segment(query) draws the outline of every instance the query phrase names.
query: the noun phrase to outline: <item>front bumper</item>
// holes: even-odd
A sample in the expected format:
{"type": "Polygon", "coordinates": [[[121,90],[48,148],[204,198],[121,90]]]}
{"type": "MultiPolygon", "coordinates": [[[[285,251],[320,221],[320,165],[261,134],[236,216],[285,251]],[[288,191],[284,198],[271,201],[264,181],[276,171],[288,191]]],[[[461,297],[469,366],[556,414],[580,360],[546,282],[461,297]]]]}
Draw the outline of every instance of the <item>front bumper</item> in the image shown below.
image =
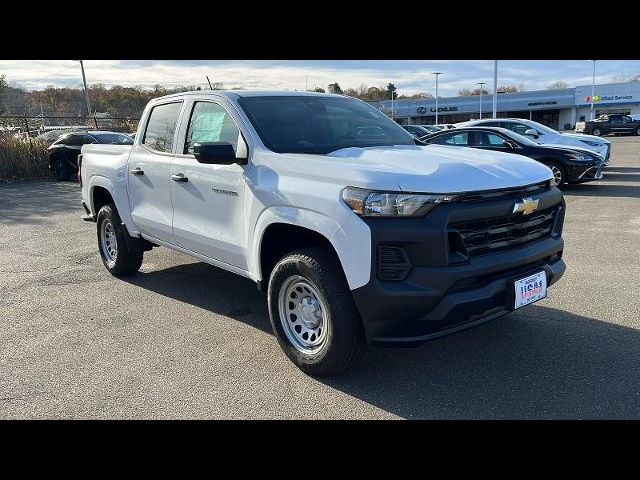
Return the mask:
{"type": "Polygon", "coordinates": [[[491,205],[462,206],[440,205],[422,219],[367,220],[372,232],[372,267],[370,283],[351,292],[362,318],[366,337],[369,343],[386,345],[415,344],[462,330],[501,316],[513,310],[513,281],[539,271],[546,271],[548,287],[560,279],[566,268],[562,255],[564,243],[560,235],[564,216],[564,201],[555,187],[545,198],[540,198],[540,205],[562,205],[558,230],[551,236],[519,247],[471,257],[462,262],[452,262],[449,252],[447,226],[451,219],[457,220],[461,217],[480,215],[490,216],[495,212],[513,209],[513,200],[504,201],[491,205]],[[402,245],[412,265],[410,272],[402,281],[382,281],[377,274],[375,253],[379,244],[402,245]]]}
{"type": "Polygon", "coordinates": [[[597,161],[593,162],[585,162],[581,163],[577,162],[573,162],[567,166],[567,180],[572,183],[582,183],[601,179],[603,176],[603,170],[607,164],[603,161],[597,161]]]}

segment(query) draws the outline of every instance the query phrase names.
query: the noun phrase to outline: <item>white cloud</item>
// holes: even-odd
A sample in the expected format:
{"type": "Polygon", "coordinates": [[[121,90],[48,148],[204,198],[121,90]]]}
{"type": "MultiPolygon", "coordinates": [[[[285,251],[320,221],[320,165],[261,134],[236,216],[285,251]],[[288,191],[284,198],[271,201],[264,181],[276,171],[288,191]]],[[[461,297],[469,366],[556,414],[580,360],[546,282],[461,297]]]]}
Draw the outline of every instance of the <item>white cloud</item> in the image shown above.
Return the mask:
{"type": "MultiPolygon", "coordinates": [[[[84,64],[88,83],[95,84],[151,87],[157,83],[165,86],[188,85],[207,86],[206,75],[214,82],[221,82],[228,88],[304,90],[307,83],[309,87],[324,87],[337,80],[343,89],[362,85],[384,85],[393,81],[402,95],[423,92],[434,93],[435,84],[432,72],[436,70],[443,72],[439,82],[441,96],[454,95],[463,88],[475,88],[478,81],[485,81],[491,88],[493,75],[493,60],[415,61],[205,61],[85,60],[84,64]]],[[[561,80],[572,86],[591,83],[591,63],[585,60],[573,61],[500,61],[499,84],[523,85],[526,90],[545,89],[552,81],[561,80]]],[[[70,60],[14,61],[0,60],[0,74],[6,75],[7,81],[16,83],[30,90],[41,89],[48,85],[81,87],[81,76],[78,62],[70,60]]],[[[605,83],[620,75],[640,75],[640,61],[598,61],[597,81],[605,83]]]]}

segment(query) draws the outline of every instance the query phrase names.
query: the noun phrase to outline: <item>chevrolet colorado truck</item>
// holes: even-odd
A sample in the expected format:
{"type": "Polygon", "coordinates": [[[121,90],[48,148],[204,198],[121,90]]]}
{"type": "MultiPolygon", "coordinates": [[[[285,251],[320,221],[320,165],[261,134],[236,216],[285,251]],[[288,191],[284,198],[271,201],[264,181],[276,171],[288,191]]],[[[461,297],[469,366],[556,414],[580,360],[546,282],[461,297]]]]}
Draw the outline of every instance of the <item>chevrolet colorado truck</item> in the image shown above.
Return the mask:
{"type": "MultiPolygon", "coordinates": [[[[564,274],[562,227],[565,213],[564,197],[552,183],[552,170],[533,160],[515,154],[424,144],[379,111],[358,99],[337,95],[291,92],[195,91],[153,99],[144,110],[133,145],[84,145],[79,159],[84,219],[97,223],[97,244],[105,268],[116,277],[135,273],[143,262],[143,253],[157,246],[171,248],[252,280],[266,293],[272,330],[285,353],[301,370],[312,375],[332,375],[349,369],[369,344],[396,345],[416,344],[486,322],[545,297],[548,287],[564,274]]],[[[223,289],[209,295],[234,295],[223,289]]]]}

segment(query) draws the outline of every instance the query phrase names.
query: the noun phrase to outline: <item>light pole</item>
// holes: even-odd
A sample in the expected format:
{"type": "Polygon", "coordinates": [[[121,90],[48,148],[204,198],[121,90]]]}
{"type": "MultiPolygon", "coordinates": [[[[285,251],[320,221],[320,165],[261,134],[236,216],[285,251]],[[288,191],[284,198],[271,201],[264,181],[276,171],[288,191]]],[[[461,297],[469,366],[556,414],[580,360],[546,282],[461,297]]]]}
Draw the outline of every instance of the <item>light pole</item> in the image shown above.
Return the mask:
{"type": "Polygon", "coordinates": [[[78,60],[80,64],[81,68],[83,83],[84,87],[86,104],[87,106],[88,116],[91,116],[91,108],[88,90],[87,87],[85,73],[82,60],[78,60]]]}
{"type": "Polygon", "coordinates": [[[480,86],[480,105],[479,118],[482,119],[482,109],[483,91],[483,86],[487,83],[485,82],[480,82],[476,83],[480,86]]]}
{"type": "Polygon", "coordinates": [[[391,117],[393,121],[394,119],[394,92],[392,88],[391,90],[391,117]]]}
{"type": "Polygon", "coordinates": [[[595,115],[594,114],[594,106],[595,86],[595,82],[596,64],[596,60],[592,60],[593,64],[592,88],[591,95],[591,105],[590,120],[594,120],[595,115]]]}
{"type": "Polygon", "coordinates": [[[497,78],[498,62],[496,59],[494,62],[494,77],[493,84],[494,82],[493,104],[493,114],[492,118],[497,118],[497,78]]]}
{"type": "Polygon", "coordinates": [[[436,86],[435,105],[435,124],[438,124],[438,77],[443,73],[441,72],[434,72],[431,74],[435,75],[436,79],[436,86]]]}

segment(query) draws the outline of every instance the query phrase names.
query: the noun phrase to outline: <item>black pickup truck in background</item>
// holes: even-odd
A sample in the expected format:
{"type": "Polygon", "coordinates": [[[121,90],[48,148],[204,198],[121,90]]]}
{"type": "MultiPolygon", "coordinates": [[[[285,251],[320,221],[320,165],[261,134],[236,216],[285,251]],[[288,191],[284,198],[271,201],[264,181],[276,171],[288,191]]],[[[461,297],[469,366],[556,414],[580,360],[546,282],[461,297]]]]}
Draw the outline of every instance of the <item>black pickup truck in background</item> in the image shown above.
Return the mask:
{"type": "Polygon", "coordinates": [[[640,119],[635,119],[627,115],[617,114],[600,116],[592,121],[580,122],[576,124],[576,133],[589,134],[599,136],[613,134],[623,134],[640,135],[640,119]]]}

